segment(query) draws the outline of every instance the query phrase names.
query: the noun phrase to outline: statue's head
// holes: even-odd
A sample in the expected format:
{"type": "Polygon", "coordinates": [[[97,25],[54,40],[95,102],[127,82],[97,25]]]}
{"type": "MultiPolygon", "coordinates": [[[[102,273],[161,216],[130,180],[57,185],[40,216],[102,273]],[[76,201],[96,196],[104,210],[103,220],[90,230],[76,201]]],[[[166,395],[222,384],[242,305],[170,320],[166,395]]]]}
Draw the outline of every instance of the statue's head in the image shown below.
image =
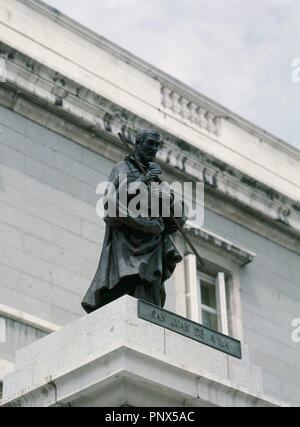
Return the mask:
{"type": "Polygon", "coordinates": [[[159,132],[153,129],[144,129],[138,133],[136,137],[136,154],[142,161],[147,162],[153,162],[160,147],[160,136],[159,132]]]}

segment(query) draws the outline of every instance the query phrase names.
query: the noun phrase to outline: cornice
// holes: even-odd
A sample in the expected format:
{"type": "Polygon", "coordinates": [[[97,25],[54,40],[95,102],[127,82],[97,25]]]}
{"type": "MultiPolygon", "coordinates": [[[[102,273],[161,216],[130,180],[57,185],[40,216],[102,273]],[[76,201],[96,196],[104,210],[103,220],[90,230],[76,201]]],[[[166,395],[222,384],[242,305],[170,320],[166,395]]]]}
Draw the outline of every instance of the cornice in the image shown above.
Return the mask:
{"type": "MultiPolygon", "coordinates": [[[[104,154],[114,161],[118,160],[116,152],[120,152],[120,144],[117,134],[120,130],[128,140],[133,142],[138,129],[153,126],[140,117],[58,73],[5,45],[0,42],[0,55],[5,68],[6,81],[1,84],[3,92],[1,103],[11,109],[25,116],[29,114],[28,109],[20,106],[20,100],[25,100],[39,106],[53,116],[58,117],[76,125],[77,130],[81,129],[88,132],[92,136],[97,135],[111,142],[111,146],[104,149],[104,154]],[[8,97],[5,91],[9,91],[12,95],[8,97]]],[[[296,238],[300,238],[300,207],[297,201],[291,199],[227,164],[165,131],[160,129],[163,140],[163,145],[157,160],[162,163],[166,171],[186,181],[191,180],[204,181],[206,190],[215,197],[243,209],[252,215],[269,222],[274,227],[280,231],[296,238]]],[[[98,152],[96,142],[91,148],[91,142],[86,136],[75,140],[80,143],[98,152]]],[[[28,117],[40,123],[42,114],[28,117]]],[[[63,132],[60,126],[51,126],[57,132],[63,132]]],[[[43,125],[50,126],[49,121],[44,120],[43,125]]]]}
{"type": "Polygon", "coordinates": [[[61,328],[61,326],[52,323],[36,317],[24,312],[15,309],[2,304],[0,304],[0,315],[4,317],[18,322],[44,332],[49,333],[55,332],[61,328]]]}
{"type": "MultiPolygon", "coordinates": [[[[189,103],[195,103],[214,115],[218,120],[222,118],[236,125],[247,132],[268,143],[279,150],[294,158],[300,159],[300,150],[240,116],[232,111],[168,74],[145,61],[93,31],[40,0],[17,0],[35,10],[63,26],[67,29],[117,57],[160,82],[162,89],[166,87],[184,99],[188,99],[189,103]]],[[[218,134],[218,128],[215,133],[218,134]]]]}
{"type": "Polygon", "coordinates": [[[187,222],[184,227],[187,232],[206,242],[213,247],[219,249],[224,252],[230,256],[241,266],[243,266],[253,261],[256,254],[235,244],[230,241],[207,230],[201,227],[199,227],[189,222],[187,222]]]}

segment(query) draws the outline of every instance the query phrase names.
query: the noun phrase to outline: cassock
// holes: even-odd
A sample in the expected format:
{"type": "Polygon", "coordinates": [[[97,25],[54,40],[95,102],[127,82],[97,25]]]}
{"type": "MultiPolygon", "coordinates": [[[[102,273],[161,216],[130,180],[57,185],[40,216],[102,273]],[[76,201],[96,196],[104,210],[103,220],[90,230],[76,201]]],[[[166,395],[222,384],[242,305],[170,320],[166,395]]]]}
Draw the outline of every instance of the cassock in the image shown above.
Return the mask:
{"type": "MultiPolygon", "coordinates": [[[[120,215],[121,210],[127,210],[127,206],[122,206],[119,195],[122,188],[123,192],[125,182],[127,192],[128,184],[142,182],[144,176],[131,156],[127,156],[124,161],[114,166],[108,181],[113,184],[116,190],[117,210],[118,216],[114,217],[107,214],[104,218],[106,229],[99,263],[95,276],[82,302],[83,308],[89,313],[125,294],[146,300],[160,307],[164,306],[166,296],[164,282],[171,277],[177,263],[181,261],[182,257],[170,237],[169,229],[171,218],[153,217],[149,215],[144,217],[140,216],[120,215]]],[[[175,203],[184,203],[172,193],[171,212],[175,203]]],[[[176,218],[182,227],[186,219],[183,208],[182,216],[176,218]]],[[[128,203],[134,197],[128,193],[128,203]]],[[[149,169],[150,165],[143,165],[145,170],[149,169]]],[[[150,184],[148,188],[150,193],[150,184]]]]}

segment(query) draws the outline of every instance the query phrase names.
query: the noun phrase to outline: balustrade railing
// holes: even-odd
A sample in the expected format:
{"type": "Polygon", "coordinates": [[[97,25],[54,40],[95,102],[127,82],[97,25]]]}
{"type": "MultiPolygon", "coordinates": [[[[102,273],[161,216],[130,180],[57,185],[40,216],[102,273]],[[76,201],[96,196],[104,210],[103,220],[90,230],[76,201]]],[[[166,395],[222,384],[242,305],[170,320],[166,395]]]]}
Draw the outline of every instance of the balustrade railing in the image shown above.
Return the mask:
{"type": "Polygon", "coordinates": [[[196,124],[199,128],[206,129],[210,133],[220,136],[221,132],[221,117],[215,115],[210,111],[206,109],[194,102],[184,97],[164,86],[163,85],[161,89],[162,99],[162,105],[164,109],[172,111],[174,115],[177,115],[186,120],[191,122],[192,124],[196,124]]]}

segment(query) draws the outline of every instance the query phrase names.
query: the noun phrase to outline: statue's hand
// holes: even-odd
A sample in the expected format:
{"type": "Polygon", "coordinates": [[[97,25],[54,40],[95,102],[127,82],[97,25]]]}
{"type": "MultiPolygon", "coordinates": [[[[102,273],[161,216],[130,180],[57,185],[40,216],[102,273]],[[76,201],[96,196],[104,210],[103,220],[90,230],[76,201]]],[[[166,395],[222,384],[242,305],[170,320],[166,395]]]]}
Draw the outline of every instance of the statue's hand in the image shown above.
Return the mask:
{"type": "Polygon", "coordinates": [[[160,181],[160,178],[157,176],[160,175],[162,172],[160,166],[155,163],[151,162],[149,162],[149,169],[143,179],[143,183],[144,181],[147,185],[148,184],[154,181],[160,181]]]}

